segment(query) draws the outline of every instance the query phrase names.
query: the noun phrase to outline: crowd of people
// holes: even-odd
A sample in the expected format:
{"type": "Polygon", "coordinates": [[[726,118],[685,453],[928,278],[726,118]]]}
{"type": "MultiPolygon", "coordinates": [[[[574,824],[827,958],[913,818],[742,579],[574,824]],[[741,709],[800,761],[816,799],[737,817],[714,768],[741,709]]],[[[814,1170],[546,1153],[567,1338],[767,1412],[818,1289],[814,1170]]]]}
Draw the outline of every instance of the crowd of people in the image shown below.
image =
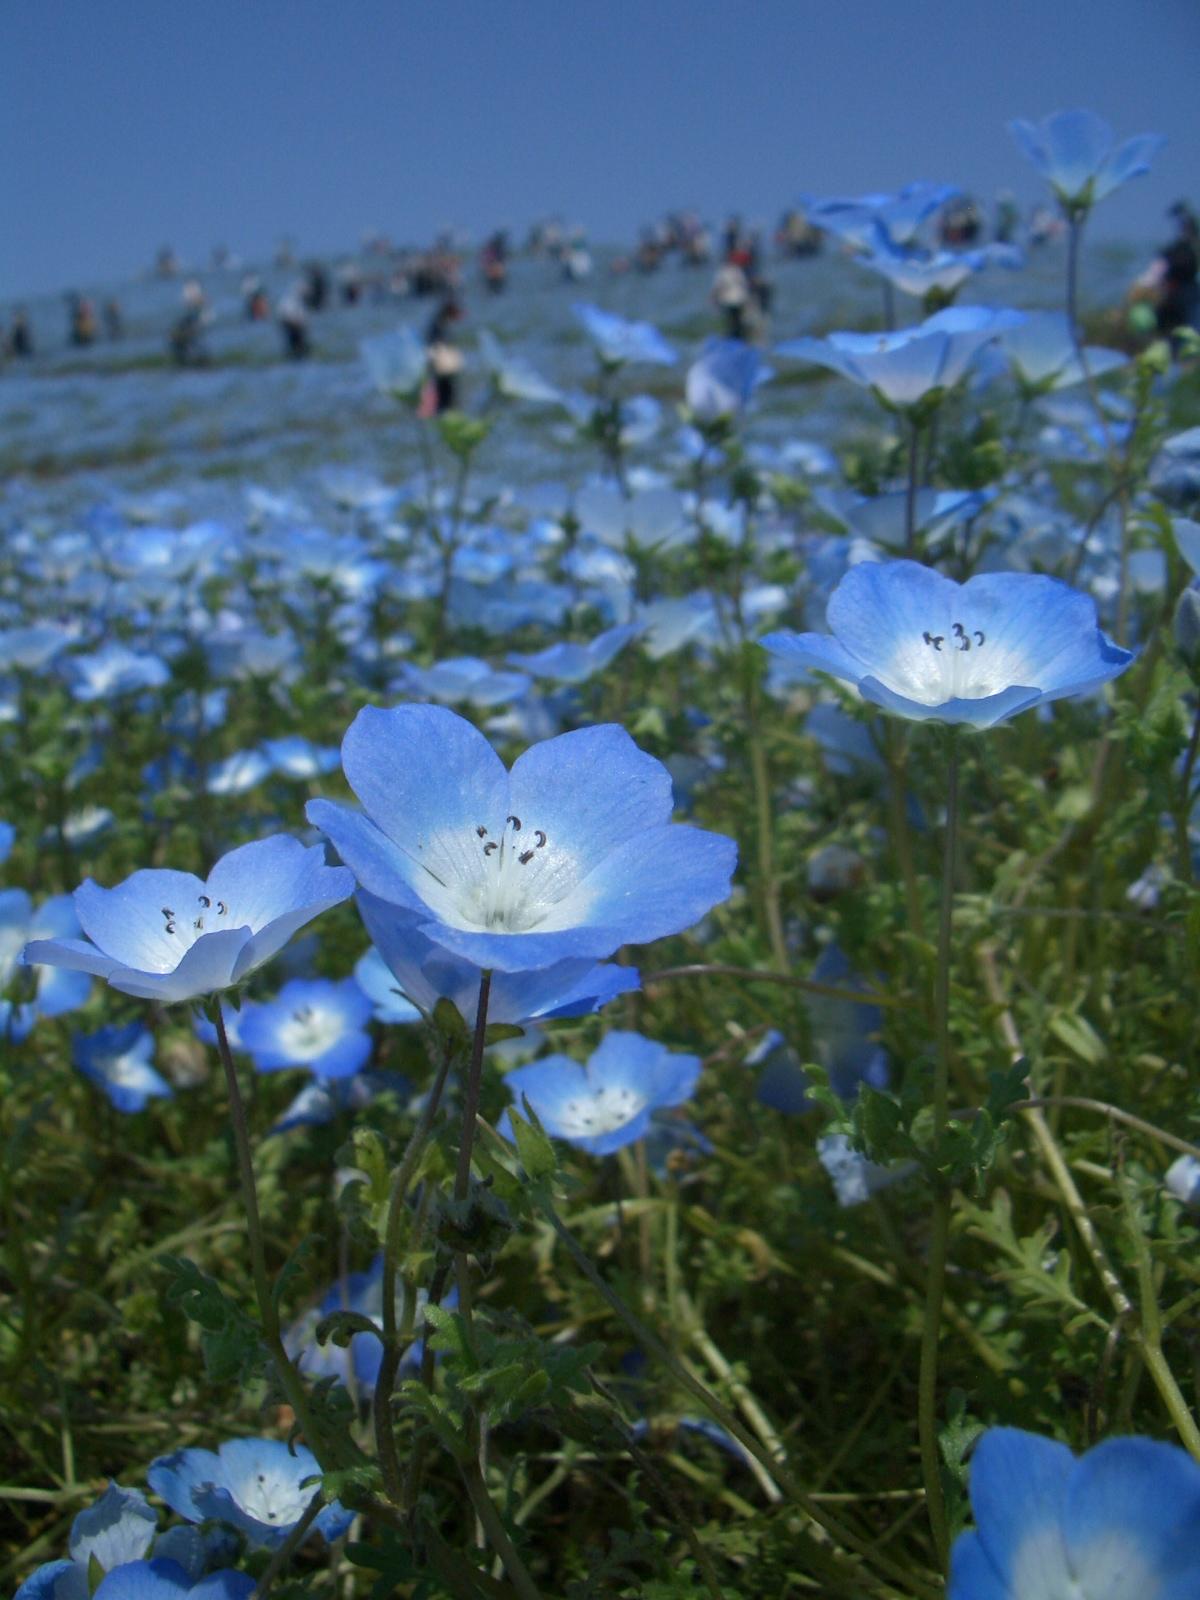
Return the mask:
{"type": "MultiPolygon", "coordinates": [[[[283,358],[300,362],[313,353],[312,319],[330,306],[427,298],[436,304],[426,330],[431,395],[438,411],[453,406],[462,357],[455,344],[455,330],[463,317],[468,266],[465,248],[450,233],[441,233],[428,248],[396,248],[384,237],[365,240],[362,259],[345,258],[331,269],[316,259],[298,267],[288,241],[275,256],[275,268],[296,274],[273,302],[265,278],[250,270],[240,280],[241,313],[248,322],[277,324],[283,358]]],[[[683,268],[713,268],[709,299],[721,332],[728,338],[766,344],[773,287],[766,273],[763,231],[733,213],[719,230],[711,227],[694,211],[672,211],[641,230],[635,249],[609,258],[609,273],[651,275],[672,262],[683,268]]],[[[1173,334],[1182,326],[1200,327],[1200,227],[1190,205],[1178,201],[1169,212],[1175,232],[1128,291],[1128,319],[1135,334],[1173,334]]],[[[992,220],[970,196],[956,196],[943,206],[936,229],[941,246],[963,250],[988,238],[1006,245],[1021,236],[1033,248],[1061,237],[1064,221],[1043,205],[1034,208],[1023,226],[1013,195],[998,195],[992,220]]],[[[178,367],[206,366],[211,358],[206,336],[216,316],[200,277],[184,274],[174,250],[161,249],[153,272],[161,279],[183,278],[180,309],[169,325],[166,350],[178,367]]],[[[579,284],[592,276],[596,266],[583,229],[552,218],[534,224],[520,249],[527,258],[547,262],[562,281],[579,284]]],[[[125,324],[120,302],[72,292],[65,297],[67,345],[79,349],[124,338],[125,324]]],[[[770,239],[777,260],[791,260],[820,253],[829,238],[796,206],[782,213],[770,239]]],[[[478,284],[489,297],[504,293],[516,250],[506,228],[487,235],[476,260],[478,284]]],[[[18,304],[0,333],[0,360],[28,361],[37,351],[29,309],[18,304]]],[[[229,271],[238,265],[223,245],[213,252],[213,269],[229,271]]]]}

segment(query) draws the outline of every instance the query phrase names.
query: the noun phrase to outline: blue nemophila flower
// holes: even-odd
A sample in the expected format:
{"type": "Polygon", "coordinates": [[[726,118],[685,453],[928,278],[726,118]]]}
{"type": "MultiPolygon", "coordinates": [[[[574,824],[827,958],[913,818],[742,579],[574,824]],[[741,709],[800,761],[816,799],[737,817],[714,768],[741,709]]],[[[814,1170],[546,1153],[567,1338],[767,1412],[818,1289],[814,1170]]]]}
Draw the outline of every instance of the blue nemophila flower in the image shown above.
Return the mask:
{"type": "Polygon", "coordinates": [[[107,1600],[215,1600],[244,1600],[254,1585],[249,1574],[217,1571],[200,1581],[208,1553],[197,1529],[175,1528],[156,1538],[158,1516],[138,1489],[126,1489],[114,1481],[96,1503],[80,1512],[73,1521],[69,1542],[70,1559],[51,1561],[36,1569],[17,1591],[15,1600],[88,1600],[91,1595],[103,1593],[107,1600]]]}
{"type": "Polygon", "coordinates": [[[482,659],[466,657],[437,661],[428,667],[406,664],[401,670],[401,683],[408,694],[444,703],[465,703],[487,708],[507,703],[524,695],[530,687],[530,679],[522,673],[496,669],[482,659]]]}
{"type": "MultiPolygon", "coordinates": [[[[22,952],[30,941],[72,939],[81,929],[70,895],[52,896],[36,907],[24,889],[0,890],[0,996],[5,992],[16,977],[23,960],[22,952]]],[[[34,997],[15,1006],[10,1013],[9,1002],[0,999],[0,1034],[22,1039],[28,1034],[39,1016],[61,1016],[85,1004],[90,991],[90,980],[84,973],[63,971],[53,964],[39,964],[36,973],[36,991],[34,997]]]]}
{"type": "Polygon", "coordinates": [[[544,678],[554,682],[577,684],[584,682],[606,667],[639,631],[637,624],[619,624],[604,631],[585,644],[562,642],[531,654],[510,653],[508,661],[537,678],[544,678]]]}
{"type": "Polygon", "coordinates": [[[650,322],[632,321],[588,303],[574,303],[572,311],[596,346],[601,358],[609,364],[642,363],[672,365],[677,361],[676,353],[650,322]]]}
{"type": "Polygon", "coordinates": [[[108,1574],[96,1588],[91,1600],[248,1600],[255,1588],[255,1580],[250,1574],[231,1569],[219,1570],[196,1580],[172,1559],[156,1559],[125,1564],[108,1574]]]}
{"type": "Polygon", "coordinates": [[[692,417],[700,422],[711,422],[740,415],[746,408],[758,387],[772,376],[771,369],[764,364],[758,349],[740,340],[714,337],[707,340],[699,358],[688,370],[685,380],[685,403],[692,417]]]}
{"type": "Polygon", "coordinates": [[[1164,1182],[1166,1189],[1190,1211],[1200,1211],[1200,1161],[1186,1153],[1176,1158],[1165,1175],[1164,1182]]]}
{"type": "MultiPolygon", "coordinates": [[[[308,1448],[264,1438],[225,1441],[216,1453],[202,1448],[184,1449],[154,1460],[147,1473],[147,1484],[179,1515],[192,1522],[214,1519],[237,1528],[256,1549],[278,1547],[296,1525],[319,1487],[320,1467],[308,1448]]],[[[335,1501],[318,1514],[313,1525],[330,1542],[346,1532],[354,1516],[335,1501]]]]}
{"type": "Polygon", "coordinates": [[[602,958],[627,943],[644,943],[687,928],[728,895],[737,846],[728,838],[670,822],[672,797],[669,773],[619,726],[603,725],[571,732],[530,747],[508,772],[484,736],[468,722],[442,707],[407,705],[390,710],[368,707],[358,713],[343,742],[343,769],[366,814],[322,800],[309,802],[308,818],[325,831],[367,892],[415,914],[419,930],[433,943],[478,966],[516,973],[546,967],[570,958],[602,958]]]}
{"type": "Polygon", "coordinates": [[[7,860],[16,838],[15,828],[11,824],[4,822],[0,822],[0,864],[7,860]]]}
{"type": "Polygon", "coordinates": [[[333,770],[338,766],[339,756],[335,747],[316,746],[311,741],[300,736],[264,740],[263,749],[270,761],[274,772],[285,777],[298,780],[308,780],[333,770]]]}
{"type": "Polygon", "coordinates": [[[904,1179],[916,1170],[915,1162],[904,1162],[886,1166],[874,1162],[853,1147],[848,1134],[832,1133],[819,1138],[816,1145],[818,1159],[833,1185],[838,1204],[847,1209],[864,1203],[874,1194],[904,1179]]]}
{"type": "Polygon", "coordinates": [[[408,1080],[398,1074],[360,1071],[349,1077],[313,1079],[300,1090],[272,1125],[269,1133],[277,1135],[302,1127],[317,1127],[331,1124],[339,1115],[357,1112],[388,1091],[407,1098],[411,1091],[408,1080]]]}
{"type": "Polygon", "coordinates": [[[1111,127],[1094,112],[1079,109],[1055,112],[1037,123],[1015,118],[1007,127],[1023,153],[1048,181],[1061,205],[1067,210],[1084,211],[1133,177],[1147,173],[1153,158],[1166,142],[1162,135],[1140,134],[1117,145],[1111,127]]]}
{"type": "Polygon", "coordinates": [[[296,979],[288,982],[273,1001],[244,1006],[239,1027],[240,1046],[250,1054],[258,1071],[265,1072],[301,1067],[308,1068],[320,1079],[341,1079],[357,1073],[369,1057],[373,1043],[365,1028],[375,1007],[353,978],[337,981],[325,979],[296,979]]]}
{"type": "Polygon", "coordinates": [[[949,307],[908,328],[882,333],[835,332],[822,339],[806,337],[786,342],[776,348],[777,355],[811,361],[828,368],[873,391],[885,405],[902,410],[931,403],[964,379],[979,353],[1005,330],[1021,323],[1023,312],[975,306],[949,307]]]}
{"type": "Polygon", "coordinates": [[[1040,394],[1068,387],[1125,365],[1128,359],[1122,352],[1101,347],[1087,347],[1084,352],[1086,370],[1080,359],[1075,339],[1065,314],[1053,312],[1028,313],[1024,322],[1002,332],[997,342],[997,351],[1005,357],[1020,387],[1030,394],[1040,394]]]}
{"type": "Polygon", "coordinates": [[[142,1112],[149,1098],[172,1096],[172,1088],[152,1066],[155,1046],[154,1036],[138,1022],[125,1026],[105,1026],[93,1034],[77,1036],[73,1042],[73,1058],[80,1072],[101,1088],[115,1109],[124,1113],[142,1112]]]}
{"type": "Polygon", "coordinates": [[[561,404],[560,392],[539,374],[524,357],[507,351],[489,330],[483,329],[479,336],[479,352],[497,393],[502,397],[530,403],[561,404]]]}
{"type": "Polygon", "coordinates": [[[260,749],[252,748],[237,752],[216,763],[209,769],[205,785],[207,793],[217,796],[233,797],[248,793],[258,786],[272,771],[271,759],[260,749]]]}
{"type": "Polygon", "coordinates": [[[419,1021],[421,1016],[419,1009],[409,1001],[397,986],[397,981],[377,948],[373,944],[357,962],[354,969],[355,981],[371,1001],[375,1020],[390,1025],[404,1025],[419,1021]]]}
{"type": "MultiPolygon", "coordinates": [[[[391,990],[393,1007],[410,1005],[410,1017],[396,1016],[395,1021],[431,1014],[439,999],[448,998],[471,1027],[475,1024],[480,974],[478,966],[451,954],[422,931],[422,918],[361,891],[356,899],[363,921],[375,944],[374,952],[391,990]]],[[[533,970],[495,972],[491,984],[488,1015],[492,1022],[517,1024],[586,1014],[598,1010],[618,995],[641,987],[637,969],[613,963],[598,963],[586,958],[564,960],[533,970]]],[[[373,988],[370,993],[378,1006],[380,993],[373,988]]]]}
{"type": "Polygon", "coordinates": [[[850,197],[802,197],[810,221],[824,231],[832,233],[857,249],[868,249],[881,231],[892,244],[910,245],[923,223],[944,204],[961,192],[955,186],[918,180],[906,186],[897,193],[873,193],[850,197]]]}
{"type": "MultiPolygon", "coordinates": [[[[285,1334],[285,1344],[300,1370],[315,1380],[334,1378],[345,1384],[352,1371],[359,1394],[370,1395],[374,1390],[382,1358],[381,1340],[365,1332],[355,1333],[345,1348],[330,1340],[318,1344],[315,1333],[322,1319],[337,1310],[350,1310],[368,1318],[382,1331],[383,1319],[382,1275],[384,1258],[380,1253],[365,1272],[353,1272],[331,1286],[317,1306],[301,1317],[285,1334]]],[[[420,1363],[424,1341],[418,1338],[409,1344],[401,1359],[400,1372],[410,1372],[420,1363]]],[[[403,1321],[404,1285],[397,1280],[395,1302],[397,1325],[403,1321]]],[[[428,1295],[421,1289],[417,1297],[417,1324],[428,1295]]],[[[457,1290],[452,1290],[444,1302],[449,1308],[457,1304],[457,1290]]]]}
{"type": "Polygon", "coordinates": [[[161,687],[169,680],[170,671],[165,661],[156,654],[137,652],[118,642],[111,642],[94,652],[66,658],[63,665],[74,699],[86,703],[106,699],[151,688],[161,687]]]}
{"type": "Polygon", "coordinates": [[[862,563],[846,572],[829,600],[826,615],[831,634],[779,632],[765,636],[763,646],[776,655],[853,682],[865,699],[905,718],[991,727],[1040,702],[1086,692],[1119,675],[1133,658],[1131,652],[1113,644],[1099,629],[1091,597],[1047,576],[1008,572],[977,575],[961,585],[916,562],[862,563]]]}
{"type": "Polygon", "coordinates": [[[1200,1591],[1200,1468],[1182,1449],[1142,1438],[1112,1438],[1077,1459],[1065,1445],[1021,1430],[995,1427],[982,1437],[971,1463],[970,1492],[977,1527],[959,1537],[952,1553],[949,1600],[1193,1600],[1200,1591]]]}
{"type": "Polygon", "coordinates": [[[701,1068],[700,1057],[673,1053],[661,1044],[634,1033],[620,1030],[609,1033],[584,1066],[563,1055],[552,1055],[507,1073],[504,1081],[519,1111],[526,1100],[549,1134],[594,1155],[608,1155],[647,1135],[654,1111],[681,1105],[693,1095],[701,1068]]]}
{"type": "Polygon", "coordinates": [[[343,868],[326,867],[322,846],[305,847],[292,837],[277,835],[242,846],[221,857],[206,881],[188,873],[167,869],[141,869],[111,890],[87,880],[75,891],[74,906],[87,941],[65,938],[35,941],[25,947],[26,963],[40,963],[95,974],[122,992],[166,1003],[190,1000],[234,986],[274,956],[298,930],[323,911],[348,898],[353,889],[353,876],[343,868]]]}
{"type": "Polygon", "coordinates": [[[402,326],[392,332],[361,342],[360,351],[372,382],[378,391],[402,402],[416,401],[427,374],[427,354],[424,342],[412,327],[402,326]]]}

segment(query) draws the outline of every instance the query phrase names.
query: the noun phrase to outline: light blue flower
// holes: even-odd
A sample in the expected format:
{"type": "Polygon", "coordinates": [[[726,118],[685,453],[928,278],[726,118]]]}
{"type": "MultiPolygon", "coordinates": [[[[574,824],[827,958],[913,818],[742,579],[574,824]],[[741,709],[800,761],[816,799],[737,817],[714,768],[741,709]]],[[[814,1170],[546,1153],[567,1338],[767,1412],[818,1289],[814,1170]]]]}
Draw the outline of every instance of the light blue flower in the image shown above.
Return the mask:
{"type": "Polygon", "coordinates": [[[308,780],[336,769],[340,755],[335,747],[316,746],[309,740],[300,736],[288,736],[264,741],[263,749],[270,761],[274,772],[285,777],[298,780],[308,780]]]}
{"type": "Polygon", "coordinates": [[[382,393],[402,402],[413,402],[420,392],[427,374],[427,355],[424,343],[410,326],[403,326],[391,332],[361,342],[360,351],[373,384],[382,393]]]}
{"type": "MultiPolygon", "coordinates": [[[[24,889],[0,890],[0,996],[9,988],[23,963],[22,951],[29,941],[72,939],[81,929],[70,895],[52,896],[36,907],[24,889]]],[[[8,1033],[15,1038],[25,1038],[39,1016],[61,1016],[84,1005],[91,990],[90,980],[84,973],[64,971],[52,964],[37,965],[35,999],[17,1006],[10,1016],[6,1009],[0,1010],[0,1034],[8,1033]]]]}
{"type": "Polygon", "coordinates": [[[1174,1161],[1165,1175],[1164,1182],[1166,1189],[1190,1211],[1200,1211],[1200,1160],[1184,1153],[1174,1161]]]}
{"type": "Polygon", "coordinates": [[[892,332],[874,333],[834,332],[823,339],[805,337],[777,346],[777,355],[811,361],[837,372],[873,392],[887,406],[904,410],[932,402],[962,381],[979,353],[1005,330],[1021,323],[1024,314],[1013,310],[966,306],[946,308],[916,325],[892,332]]]}
{"type": "Polygon", "coordinates": [[[538,404],[561,404],[560,392],[539,374],[524,357],[506,351],[495,336],[485,328],[479,334],[479,350],[483,363],[500,395],[506,398],[538,404]]]}
{"type": "Polygon", "coordinates": [[[338,1079],[355,1075],[369,1058],[373,1042],[364,1027],[373,1014],[373,1003],[352,978],[339,981],[324,979],[295,979],[285,984],[274,1001],[247,1004],[242,1010],[239,1031],[241,1048],[250,1053],[257,1071],[268,1072],[304,1066],[320,1079],[338,1079]]]}
{"type": "Polygon", "coordinates": [[[961,192],[956,186],[922,181],[912,182],[897,193],[872,193],[854,197],[802,197],[810,222],[861,250],[869,249],[881,229],[890,242],[902,245],[911,243],[923,223],[944,204],[961,192]]]}
{"type": "Polygon", "coordinates": [[[584,1066],[561,1054],[549,1056],[507,1074],[504,1081],[519,1112],[526,1100],[549,1134],[594,1155],[608,1155],[647,1135],[654,1111],[683,1104],[693,1095],[702,1065],[699,1056],[672,1053],[664,1046],[638,1034],[619,1030],[609,1033],[584,1066]]]}
{"type": "Polygon", "coordinates": [[[991,727],[1038,703],[1087,692],[1122,673],[1133,654],[1113,644],[1098,628],[1093,599],[1050,577],[1018,573],[979,574],[961,585],[913,561],[864,562],[847,571],[826,607],[830,635],[779,632],[766,636],[762,645],[774,654],[855,683],[864,699],[911,720],[935,720],[981,728],[991,727]]]}
{"type": "Polygon", "coordinates": [[[172,1096],[173,1090],[152,1065],[155,1047],[154,1036],[138,1022],[124,1026],[104,1026],[94,1034],[77,1036],[73,1042],[73,1058],[78,1069],[101,1088],[116,1109],[124,1113],[142,1112],[149,1098],[172,1096]]]}
{"type": "Polygon", "coordinates": [[[1000,333],[996,348],[1006,359],[1021,388],[1030,394],[1043,393],[1068,387],[1124,366],[1128,358],[1121,352],[1100,347],[1087,347],[1084,352],[1086,367],[1081,363],[1073,334],[1065,314],[1053,312],[1028,313],[1024,322],[1000,333]]]}
{"type": "Polygon", "coordinates": [[[651,323],[632,321],[588,303],[574,303],[572,310],[604,361],[614,366],[629,363],[672,365],[677,361],[676,353],[651,323]]]}
{"type": "Polygon", "coordinates": [[[470,704],[486,708],[504,704],[525,694],[530,687],[530,679],[522,673],[501,671],[480,658],[462,657],[438,661],[427,667],[407,664],[402,668],[399,687],[410,695],[443,703],[470,704]]]}
{"type": "MultiPolygon", "coordinates": [[[[480,982],[480,968],[452,955],[425,935],[418,917],[363,891],[356,897],[360,913],[375,944],[373,953],[383,969],[394,1007],[411,1005],[411,1017],[431,1014],[439,999],[449,999],[469,1025],[474,1026],[480,982]]],[[[492,1022],[517,1024],[594,1012],[620,994],[636,991],[641,985],[636,968],[583,958],[563,960],[548,966],[527,971],[495,972],[491,983],[488,1015],[492,1022]]],[[[378,1005],[378,990],[371,994],[378,1005]]]]}
{"type": "MultiPolygon", "coordinates": [[[[254,1548],[274,1548],[281,1544],[302,1516],[319,1487],[320,1467],[307,1447],[264,1438],[227,1440],[216,1453],[200,1448],[184,1449],[154,1461],[146,1474],[149,1486],[178,1514],[193,1523],[212,1518],[237,1528],[254,1548]]],[[[354,1516],[335,1501],[318,1514],[313,1525],[330,1542],[348,1530],[354,1516]]]]}
{"type": "Polygon", "coordinates": [[[399,1074],[360,1071],[349,1077],[314,1079],[299,1091],[270,1129],[271,1134],[282,1134],[299,1127],[317,1127],[331,1124],[340,1114],[357,1112],[370,1104],[383,1093],[389,1091],[405,1096],[411,1092],[408,1081],[399,1074]]]}
{"type": "Polygon", "coordinates": [[[125,1564],[109,1573],[97,1587],[91,1600],[248,1600],[255,1590],[255,1581],[250,1574],[230,1569],[216,1571],[196,1580],[172,1559],[156,1559],[125,1564]]]}
{"type": "Polygon", "coordinates": [[[699,358],[688,370],[685,380],[685,403],[693,418],[701,422],[711,422],[740,415],[746,409],[756,390],[772,376],[771,369],[764,364],[757,349],[741,340],[713,337],[706,342],[699,358]]]}
{"type": "Polygon", "coordinates": [[[575,499],[574,512],[582,531],[619,550],[628,546],[647,551],[660,551],[690,541],[694,534],[683,496],[672,488],[656,488],[639,491],[627,497],[607,486],[593,484],[583,489],[575,499]]]}
{"type": "Polygon", "coordinates": [[[44,668],[72,642],[72,633],[63,626],[53,623],[35,623],[27,626],[0,630],[0,669],[17,668],[33,672],[44,668]]]}
{"type": "Polygon", "coordinates": [[[942,250],[928,253],[896,247],[884,228],[877,224],[869,252],[856,257],[856,263],[884,278],[903,293],[920,299],[934,291],[950,296],[971,277],[992,267],[1016,270],[1025,265],[1024,253],[1012,245],[992,243],[969,251],[942,250]]]}
{"type": "Polygon", "coordinates": [[[909,1162],[886,1166],[873,1162],[860,1152],[854,1149],[848,1136],[842,1132],[821,1136],[816,1145],[818,1159],[833,1184],[838,1204],[846,1209],[864,1203],[873,1195],[904,1179],[916,1170],[914,1163],[909,1162]]]}
{"type": "Polygon", "coordinates": [[[15,828],[11,824],[4,822],[0,822],[0,865],[7,860],[11,852],[16,836],[15,828]]]}
{"type": "Polygon", "coordinates": [[[85,703],[112,698],[150,688],[162,687],[170,678],[170,669],[158,655],[135,651],[120,643],[112,642],[95,652],[66,658],[62,665],[74,699],[85,703]]]}
{"type": "Polygon", "coordinates": [[[1137,135],[1117,146],[1111,127],[1094,112],[1079,109],[1055,112],[1037,123],[1015,118],[1007,127],[1023,153],[1050,184],[1061,205],[1069,211],[1085,211],[1128,180],[1148,172],[1153,158],[1166,142],[1164,136],[1152,134],[1137,135]]]}
{"type": "Polygon", "coordinates": [[[208,772],[205,787],[207,793],[217,796],[235,797],[251,792],[272,772],[272,761],[261,749],[252,748],[237,752],[213,765],[208,772]]]}
{"type": "Polygon", "coordinates": [[[601,633],[585,644],[561,642],[532,654],[510,654],[508,659],[512,664],[536,677],[562,683],[581,684],[605,668],[639,631],[637,624],[619,624],[601,633]]]}
{"type": "Polygon", "coordinates": [[[960,1535],[952,1552],[949,1600],[1193,1600],[1200,1592],[1200,1468],[1182,1449],[1143,1438],[1110,1439],[1077,1458],[1061,1443],[1013,1428],[992,1428],[980,1439],[971,1464],[970,1491],[977,1529],[960,1535]]]}
{"type": "Polygon", "coordinates": [[[356,963],[354,970],[355,981],[371,1001],[375,1020],[388,1025],[404,1025],[420,1021],[421,1011],[408,1000],[397,986],[397,980],[377,948],[373,944],[356,963]]]}
{"type": "MultiPolygon", "coordinates": [[[[331,1340],[318,1345],[315,1334],[321,1319],[338,1310],[349,1310],[366,1317],[382,1330],[383,1322],[382,1278],[384,1257],[380,1253],[366,1271],[349,1273],[344,1282],[334,1283],[317,1306],[300,1318],[285,1334],[285,1346],[300,1370],[315,1380],[332,1377],[345,1384],[352,1370],[358,1392],[368,1397],[374,1390],[382,1358],[382,1342],[366,1331],[353,1334],[348,1346],[339,1346],[331,1340]]],[[[411,1341],[401,1356],[400,1373],[410,1372],[420,1363],[424,1340],[411,1341]]],[[[398,1278],[396,1286],[396,1324],[402,1323],[404,1304],[403,1285],[398,1278]]],[[[427,1297],[424,1289],[417,1296],[417,1320],[427,1297]]],[[[448,1307],[457,1304],[457,1291],[451,1291],[444,1302],[448,1307]]]]}
{"type": "Polygon", "coordinates": [[[607,724],[574,731],[528,748],[509,773],[482,734],[464,719],[441,707],[407,705],[390,710],[367,707],[357,715],[343,742],[343,768],[366,814],[324,801],[309,802],[308,818],[324,830],[367,891],[417,915],[420,930],[434,943],[478,966],[516,972],[545,967],[569,958],[602,958],[628,942],[645,943],[691,926],[727,894],[737,852],[733,840],[670,822],[672,799],[669,773],[619,727],[607,724]]]}
{"type": "Polygon", "coordinates": [[[74,906],[87,941],[68,938],[35,941],[26,947],[24,959],[100,976],[121,992],[166,1003],[195,999],[235,985],[274,956],[302,926],[352,893],[354,879],[346,869],[325,866],[322,846],[305,847],[292,837],[277,835],[242,846],[221,857],[206,881],[188,873],[167,869],[142,869],[109,891],[88,880],[75,891],[74,906]]]}
{"type": "Polygon", "coordinates": [[[88,1600],[91,1591],[89,1568],[94,1560],[103,1574],[134,1563],[142,1566],[157,1532],[157,1515],[140,1491],[111,1482],[101,1498],[74,1517],[69,1538],[70,1559],[49,1562],[36,1569],[17,1590],[15,1600],[88,1600]]]}

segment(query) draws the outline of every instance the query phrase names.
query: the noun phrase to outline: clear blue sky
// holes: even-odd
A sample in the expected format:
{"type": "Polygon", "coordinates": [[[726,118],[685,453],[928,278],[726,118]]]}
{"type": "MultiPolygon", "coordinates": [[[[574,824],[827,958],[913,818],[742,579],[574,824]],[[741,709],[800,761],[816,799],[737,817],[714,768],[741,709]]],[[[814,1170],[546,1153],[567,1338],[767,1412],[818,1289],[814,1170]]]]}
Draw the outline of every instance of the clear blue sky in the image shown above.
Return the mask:
{"type": "Polygon", "coordinates": [[[303,250],[351,246],[367,228],[417,240],[448,223],[476,234],[505,221],[519,227],[552,210],[587,224],[594,238],[616,240],[672,205],[772,219],[797,193],[889,188],[915,177],[955,181],[989,199],[1006,185],[1028,204],[1041,190],[1004,131],[1006,118],[1083,104],[1098,110],[1124,135],[1158,130],[1171,140],[1152,173],[1106,203],[1097,220],[1103,231],[1150,239],[1162,232],[1165,205],[1184,194],[1200,200],[1200,9],[1198,0],[567,0],[8,0],[0,49],[0,296],[132,273],[168,241],[187,259],[203,262],[218,240],[248,258],[264,256],[285,233],[303,250]]]}

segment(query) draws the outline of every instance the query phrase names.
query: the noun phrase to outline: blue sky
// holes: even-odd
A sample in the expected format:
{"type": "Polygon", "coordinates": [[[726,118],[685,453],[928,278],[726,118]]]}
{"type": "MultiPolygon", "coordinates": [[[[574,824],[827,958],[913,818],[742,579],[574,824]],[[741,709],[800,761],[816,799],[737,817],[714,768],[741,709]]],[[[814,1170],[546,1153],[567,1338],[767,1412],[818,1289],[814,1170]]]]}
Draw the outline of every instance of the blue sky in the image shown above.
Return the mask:
{"type": "Polygon", "coordinates": [[[1196,0],[908,0],[341,0],[49,0],[6,6],[0,80],[1,296],[128,275],[149,263],[162,242],[201,263],[219,240],[249,259],[264,256],[285,233],[304,251],[352,245],[367,228],[418,241],[443,224],[473,232],[554,212],[587,224],[594,238],[617,241],[672,205],[773,220],[797,193],[890,188],[916,177],[955,181],[988,200],[1005,185],[1029,204],[1041,190],[1005,132],[1005,121],[1082,103],[1102,113],[1121,135],[1157,130],[1171,140],[1152,173],[1106,203],[1096,221],[1103,232],[1157,238],[1170,200],[1200,193],[1200,7],[1196,0]]]}

